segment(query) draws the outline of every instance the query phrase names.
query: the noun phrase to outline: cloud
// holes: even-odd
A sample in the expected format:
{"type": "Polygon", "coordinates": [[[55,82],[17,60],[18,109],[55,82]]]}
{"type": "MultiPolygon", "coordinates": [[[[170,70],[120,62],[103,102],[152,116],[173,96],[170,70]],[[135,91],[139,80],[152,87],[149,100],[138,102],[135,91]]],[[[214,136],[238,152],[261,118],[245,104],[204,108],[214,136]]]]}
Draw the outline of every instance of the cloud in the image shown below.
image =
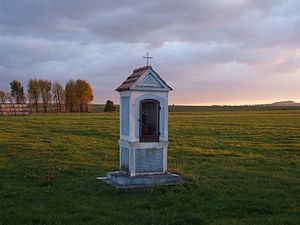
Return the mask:
{"type": "Polygon", "coordinates": [[[135,0],[130,1],[118,0],[114,1],[98,0],[85,1],[81,0],[28,0],[24,1],[12,0],[2,0],[0,6],[0,89],[8,89],[10,79],[19,79],[25,84],[32,77],[55,80],[63,84],[69,79],[81,78],[90,81],[94,87],[96,102],[103,102],[108,98],[119,100],[114,90],[130,73],[135,68],[144,64],[142,57],[148,49],[154,57],[152,64],[156,70],[174,86],[176,90],[170,99],[177,104],[187,102],[186,94],[191,92],[192,102],[218,102],[269,99],[273,96],[288,96],[300,99],[300,95],[293,91],[300,82],[299,74],[300,30],[300,3],[296,0],[221,0],[207,1],[192,0],[182,1],[178,0],[150,1],[146,2],[135,0]],[[281,83],[290,84],[291,88],[286,85],[284,89],[280,88],[281,83]]]}

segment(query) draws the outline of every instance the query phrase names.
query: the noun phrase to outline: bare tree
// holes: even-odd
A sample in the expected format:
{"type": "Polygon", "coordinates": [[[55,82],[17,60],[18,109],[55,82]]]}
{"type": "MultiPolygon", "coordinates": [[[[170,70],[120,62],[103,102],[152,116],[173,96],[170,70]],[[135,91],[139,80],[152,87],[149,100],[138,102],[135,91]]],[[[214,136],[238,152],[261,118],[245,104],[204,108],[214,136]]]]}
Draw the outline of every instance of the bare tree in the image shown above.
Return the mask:
{"type": "Polygon", "coordinates": [[[11,105],[13,103],[13,99],[14,99],[10,92],[6,93],[7,100],[8,100],[11,105]]]}

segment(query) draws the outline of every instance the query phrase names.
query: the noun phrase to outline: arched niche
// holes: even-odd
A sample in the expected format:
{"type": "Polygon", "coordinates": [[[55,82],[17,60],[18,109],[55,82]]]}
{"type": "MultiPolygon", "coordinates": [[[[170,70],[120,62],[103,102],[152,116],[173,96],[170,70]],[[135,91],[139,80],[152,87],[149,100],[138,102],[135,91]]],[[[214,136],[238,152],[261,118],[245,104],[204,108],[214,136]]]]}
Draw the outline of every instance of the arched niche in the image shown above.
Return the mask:
{"type": "Polygon", "coordinates": [[[140,102],[140,107],[139,130],[139,141],[142,142],[159,142],[160,130],[160,102],[154,99],[145,99],[140,102]]]}

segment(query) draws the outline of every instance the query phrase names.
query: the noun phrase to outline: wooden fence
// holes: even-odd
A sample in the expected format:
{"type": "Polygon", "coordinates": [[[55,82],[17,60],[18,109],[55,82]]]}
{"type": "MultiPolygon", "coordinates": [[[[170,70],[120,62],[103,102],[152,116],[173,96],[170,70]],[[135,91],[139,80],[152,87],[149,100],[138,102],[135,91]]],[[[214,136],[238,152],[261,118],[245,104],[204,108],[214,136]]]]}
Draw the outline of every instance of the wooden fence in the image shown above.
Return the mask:
{"type": "Polygon", "coordinates": [[[0,115],[7,116],[14,116],[25,115],[29,115],[30,111],[28,104],[1,104],[0,107],[0,115]]]}

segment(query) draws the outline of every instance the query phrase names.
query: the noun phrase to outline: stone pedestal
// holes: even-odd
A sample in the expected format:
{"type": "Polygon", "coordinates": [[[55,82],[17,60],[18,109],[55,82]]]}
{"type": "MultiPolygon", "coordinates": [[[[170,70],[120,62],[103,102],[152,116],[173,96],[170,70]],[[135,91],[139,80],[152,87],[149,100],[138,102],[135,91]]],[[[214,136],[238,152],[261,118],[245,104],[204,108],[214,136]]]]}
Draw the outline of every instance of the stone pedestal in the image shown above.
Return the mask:
{"type": "Polygon", "coordinates": [[[168,172],[161,174],[143,175],[139,175],[132,177],[131,177],[124,173],[119,171],[114,171],[116,172],[108,172],[107,177],[97,177],[97,179],[109,184],[117,188],[140,188],[153,186],[164,185],[176,185],[181,183],[182,181],[180,177],[180,176],[168,172]]]}
{"type": "Polygon", "coordinates": [[[168,141],[150,142],[134,142],[123,140],[119,140],[120,150],[120,171],[124,172],[130,176],[143,175],[158,173],[162,174],[167,172],[167,153],[168,141]]]}

